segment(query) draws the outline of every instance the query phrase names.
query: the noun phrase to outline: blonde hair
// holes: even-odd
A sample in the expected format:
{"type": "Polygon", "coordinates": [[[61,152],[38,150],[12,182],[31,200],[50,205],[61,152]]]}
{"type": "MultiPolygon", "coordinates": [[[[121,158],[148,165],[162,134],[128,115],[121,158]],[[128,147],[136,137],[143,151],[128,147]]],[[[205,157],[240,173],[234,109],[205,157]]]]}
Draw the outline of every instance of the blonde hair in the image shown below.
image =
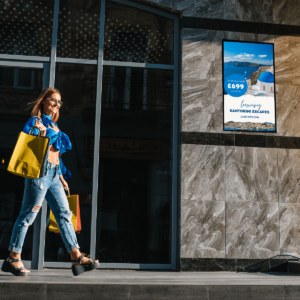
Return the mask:
{"type": "MultiPolygon", "coordinates": [[[[42,91],[37,100],[31,103],[29,103],[29,105],[33,105],[33,108],[31,114],[32,117],[37,117],[41,119],[42,109],[43,106],[42,101],[51,96],[52,94],[57,93],[61,96],[61,94],[58,90],[54,88],[48,87],[42,91]]],[[[59,110],[57,110],[57,113],[53,115],[52,120],[53,122],[57,122],[57,121],[59,117],[59,110]]]]}

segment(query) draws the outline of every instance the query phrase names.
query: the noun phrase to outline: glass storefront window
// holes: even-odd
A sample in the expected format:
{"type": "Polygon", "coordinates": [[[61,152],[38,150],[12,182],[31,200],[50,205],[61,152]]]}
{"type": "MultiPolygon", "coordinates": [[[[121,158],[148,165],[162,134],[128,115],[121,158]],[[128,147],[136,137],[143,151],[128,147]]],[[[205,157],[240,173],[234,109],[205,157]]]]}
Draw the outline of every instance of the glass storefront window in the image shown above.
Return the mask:
{"type": "MultiPolygon", "coordinates": [[[[124,263],[157,263],[166,264],[170,263],[171,231],[172,139],[173,101],[173,71],[116,67],[104,67],[101,122],[98,209],[96,257],[101,262],[124,263]]],[[[91,137],[86,145],[93,144],[91,137]]],[[[93,155],[91,146],[89,156],[93,155]]]]}
{"type": "Polygon", "coordinates": [[[113,61],[135,62],[142,63],[165,64],[169,65],[174,63],[173,49],[174,21],[148,12],[111,1],[106,1],[105,24],[104,57],[104,60],[113,61]]]}
{"type": "Polygon", "coordinates": [[[29,1],[23,0],[2,0],[0,3],[0,54],[24,55],[31,56],[50,56],[52,40],[53,12],[54,0],[33,0],[29,1]]]}
{"type": "MultiPolygon", "coordinates": [[[[58,123],[60,130],[68,135],[74,148],[62,155],[62,161],[72,178],[66,178],[72,195],[79,195],[82,232],[76,234],[82,253],[93,254],[103,263],[162,264],[169,268],[171,263],[172,215],[173,146],[174,70],[174,18],[166,13],[162,14],[140,8],[139,4],[126,5],[109,0],[59,0],[54,13],[54,0],[5,0],[0,3],[0,54],[27,55],[31,58],[18,59],[11,63],[12,67],[0,67],[0,119],[4,125],[0,131],[0,242],[0,259],[7,258],[7,250],[13,226],[21,207],[24,187],[24,178],[7,173],[7,165],[15,144],[17,136],[30,116],[30,111],[25,111],[28,102],[34,101],[48,82],[60,90],[63,102],[58,123]],[[98,130],[95,126],[96,114],[100,115],[100,160],[97,166],[94,160],[95,140],[99,142],[98,130]],[[104,23],[103,49],[99,49],[100,7],[105,1],[105,10],[101,24],[104,23]],[[52,49],[53,14],[57,15],[57,46],[52,49]],[[51,57],[51,49],[56,51],[57,60],[49,64],[37,56],[51,57]],[[92,207],[97,205],[97,220],[91,225],[92,207]],[[95,63],[102,50],[104,63],[103,68],[95,63]],[[99,170],[97,179],[93,177],[94,165],[99,170]],[[42,70],[24,68],[25,65],[34,68],[46,68],[47,73],[42,70]],[[96,110],[96,102],[101,101],[101,112],[96,110]],[[102,89],[101,100],[97,97],[97,88],[102,89]],[[93,188],[98,191],[97,197],[92,199],[93,188]],[[142,68],[140,63],[153,64],[142,68]],[[102,84],[97,80],[97,76],[102,77],[102,84]],[[17,68],[18,60],[23,68],[17,68]],[[90,249],[90,245],[95,245],[95,249],[90,249]],[[86,63],[85,59],[94,61],[86,63]]],[[[40,230],[46,229],[45,241],[40,241],[39,247],[44,250],[44,267],[61,266],[58,262],[70,262],[70,257],[59,234],[48,231],[50,210],[48,206],[47,225],[42,222],[40,230]]],[[[32,260],[33,226],[30,225],[21,257],[26,260],[32,260]]],[[[2,60],[8,58],[2,55],[2,60]]]]}
{"type": "Polygon", "coordinates": [[[100,14],[100,1],[86,0],[88,1],[66,0],[60,0],[59,21],[58,28],[57,51],[57,57],[87,59],[96,60],[98,56],[99,30],[100,14]]]}
{"type": "MultiPolygon", "coordinates": [[[[62,160],[65,166],[71,173],[72,177],[66,180],[69,185],[71,195],[79,195],[82,230],[77,236],[78,241],[82,252],[89,253],[90,249],[91,223],[92,187],[93,177],[93,160],[90,156],[86,145],[86,141],[94,137],[95,123],[96,82],[97,74],[97,66],[86,65],[66,64],[60,63],[56,65],[56,77],[55,86],[61,93],[63,105],[60,111],[60,116],[58,123],[60,130],[69,136],[72,143],[72,149],[62,155],[62,160]]],[[[60,234],[50,232],[47,224],[46,234],[45,257],[45,262],[70,261],[70,256],[65,248],[60,234]]],[[[89,147],[94,147],[92,142],[89,147]]]]}
{"type": "MultiPolygon", "coordinates": [[[[28,110],[28,103],[36,100],[42,89],[43,85],[43,70],[29,69],[24,69],[9,67],[0,67],[0,118],[1,122],[0,131],[0,215],[0,259],[6,259],[9,253],[8,248],[14,224],[20,212],[23,197],[24,187],[24,178],[12,174],[7,171],[8,164],[16,143],[18,135],[30,117],[30,110],[28,110]],[[23,81],[23,74],[27,74],[28,78],[23,81]]],[[[23,248],[22,259],[27,260],[32,260],[33,232],[33,227],[29,225],[23,248]]]]}

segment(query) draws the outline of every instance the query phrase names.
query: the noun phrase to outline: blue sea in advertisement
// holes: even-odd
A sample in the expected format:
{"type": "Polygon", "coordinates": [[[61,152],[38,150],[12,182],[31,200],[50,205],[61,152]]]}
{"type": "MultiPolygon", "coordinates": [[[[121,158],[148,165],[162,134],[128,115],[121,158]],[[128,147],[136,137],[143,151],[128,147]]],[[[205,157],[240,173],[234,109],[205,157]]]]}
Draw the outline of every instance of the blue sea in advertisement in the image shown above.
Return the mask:
{"type": "MultiPolygon", "coordinates": [[[[249,77],[253,72],[254,72],[258,70],[260,68],[248,67],[239,67],[231,65],[224,65],[224,79],[229,76],[233,74],[237,74],[243,76],[245,73],[246,72],[249,77]]],[[[226,90],[225,92],[224,90],[224,94],[227,94],[226,90]]]]}
{"type": "Polygon", "coordinates": [[[248,76],[249,76],[254,72],[258,70],[260,68],[248,67],[239,67],[231,65],[224,65],[224,79],[230,75],[235,74],[237,74],[243,76],[246,71],[248,76]]]}

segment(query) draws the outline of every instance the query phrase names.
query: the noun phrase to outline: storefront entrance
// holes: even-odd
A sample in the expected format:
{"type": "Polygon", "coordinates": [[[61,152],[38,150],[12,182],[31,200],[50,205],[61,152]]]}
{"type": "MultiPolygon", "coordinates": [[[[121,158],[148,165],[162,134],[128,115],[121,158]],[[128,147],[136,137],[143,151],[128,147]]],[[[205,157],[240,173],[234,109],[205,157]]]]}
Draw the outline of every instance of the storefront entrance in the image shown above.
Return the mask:
{"type": "MultiPolygon", "coordinates": [[[[72,194],[79,195],[82,229],[77,238],[82,251],[101,261],[100,268],[163,269],[176,269],[178,173],[179,148],[178,53],[179,19],[172,14],[125,0],[77,1],[68,0],[42,1],[33,1],[32,10],[39,6],[40,15],[26,32],[28,19],[21,6],[9,0],[10,6],[4,5],[3,10],[16,8],[24,35],[35,35],[29,47],[21,36],[17,42],[22,45],[6,47],[1,41],[10,44],[11,31],[9,25],[0,42],[0,112],[3,125],[0,129],[1,148],[0,229],[0,259],[5,259],[13,224],[19,213],[24,187],[24,179],[9,174],[6,170],[17,136],[30,116],[30,110],[25,110],[28,103],[34,101],[44,87],[53,86],[60,90],[63,102],[58,123],[61,130],[70,136],[73,148],[62,156],[63,163],[69,171],[68,183],[72,194]]],[[[32,268],[55,267],[70,267],[70,259],[59,234],[50,232],[48,227],[49,209],[45,202],[33,228],[29,228],[24,247],[22,257],[32,268]]],[[[6,20],[7,14],[0,14],[0,18],[6,20]]]]}
{"type": "Polygon", "coordinates": [[[100,261],[107,262],[142,263],[170,264],[171,256],[171,239],[172,167],[172,136],[173,104],[173,72],[169,70],[150,70],[116,67],[104,67],[103,74],[102,115],[100,142],[100,156],[98,206],[98,218],[96,256],[100,261]]]}

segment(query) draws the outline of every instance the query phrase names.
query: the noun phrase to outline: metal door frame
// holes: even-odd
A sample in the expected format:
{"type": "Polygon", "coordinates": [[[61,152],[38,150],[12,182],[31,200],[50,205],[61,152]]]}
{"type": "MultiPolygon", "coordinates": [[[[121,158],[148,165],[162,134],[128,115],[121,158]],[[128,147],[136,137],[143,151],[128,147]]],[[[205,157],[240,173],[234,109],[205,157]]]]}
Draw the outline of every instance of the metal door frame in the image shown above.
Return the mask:
{"type": "MultiPolygon", "coordinates": [[[[171,215],[172,219],[171,228],[171,260],[169,264],[145,264],[123,263],[101,263],[99,268],[138,269],[164,269],[175,270],[179,267],[177,265],[178,223],[178,210],[179,162],[179,126],[180,122],[179,115],[179,43],[180,37],[179,20],[179,16],[162,11],[161,10],[126,0],[112,0],[112,1],[147,11],[173,20],[174,22],[174,38],[173,42],[174,54],[174,61],[173,65],[168,65],[144,63],[125,62],[113,61],[107,61],[103,59],[104,41],[105,15],[105,10],[106,0],[101,0],[100,23],[99,43],[98,66],[97,95],[96,109],[100,112],[98,117],[96,115],[95,132],[94,167],[92,213],[92,224],[96,224],[97,220],[97,207],[99,155],[101,116],[101,98],[102,88],[103,66],[112,66],[153,69],[173,70],[173,148],[172,171],[172,204],[171,215]]],[[[91,243],[90,247],[91,253],[91,258],[95,260],[96,240],[96,226],[92,226],[91,235],[91,243]]]]}
{"type": "MultiPolygon", "coordinates": [[[[41,253],[40,252],[40,242],[43,238],[43,231],[39,229],[41,229],[41,225],[44,214],[46,219],[46,212],[47,206],[44,200],[43,205],[38,214],[34,223],[33,237],[32,254],[32,260],[30,261],[24,260],[23,262],[25,267],[29,269],[37,269],[40,258],[41,253]]],[[[44,69],[43,78],[43,83],[42,90],[49,86],[49,74],[50,66],[49,62],[42,62],[44,61],[38,62],[18,61],[4,60],[0,60],[0,67],[24,68],[29,69],[44,69]]],[[[4,260],[0,260],[0,264],[1,266],[4,260]]],[[[1,55],[0,59],[4,58],[1,55]]]]}

